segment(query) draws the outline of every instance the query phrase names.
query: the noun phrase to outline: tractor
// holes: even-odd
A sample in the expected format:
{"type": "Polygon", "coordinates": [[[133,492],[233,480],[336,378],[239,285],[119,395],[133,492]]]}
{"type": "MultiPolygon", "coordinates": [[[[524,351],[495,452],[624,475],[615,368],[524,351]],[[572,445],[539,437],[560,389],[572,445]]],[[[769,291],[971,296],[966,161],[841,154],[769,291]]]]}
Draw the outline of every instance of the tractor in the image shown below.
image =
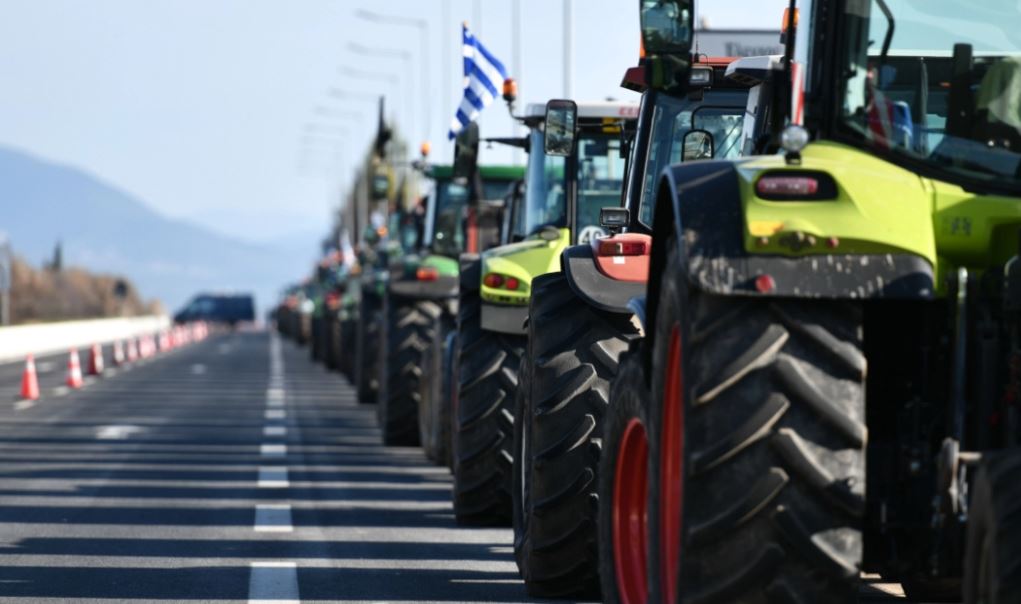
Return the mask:
{"type": "Polygon", "coordinates": [[[534,277],[559,269],[559,255],[568,244],[583,243],[605,233],[599,225],[600,207],[619,202],[624,173],[625,132],[633,127],[638,109],[637,103],[601,102],[576,105],[576,123],[545,124],[546,106],[539,104],[528,105],[521,120],[530,128],[526,145],[529,151],[523,206],[516,229],[521,235],[517,241],[477,254],[461,255],[457,333],[457,395],[452,402],[454,422],[452,445],[455,516],[463,524],[509,524],[512,510],[512,457],[514,410],[520,360],[526,344],[525,320],[534,277]],[[544,131],[555,127],[554,137],[570,130],[578,139],[567,152],[557,155],[544,153],[544,131]]]}
{"type": "Polygon", "coordinates": [[[423,172],[435,182],[432,191],[415,210],[420,217],[421,224],[414,249],[390,268],[382,303],[383,320],[379,343],[379,396],[377,412],[384,443],[390,445],[423,445],[428,456],[441,463],[445,457],[444,440],[435,434],[450,422],[420,420],[420,408],[430,415],[434,398],[442,395],[442,368],[438,366],[449,334],[453,331],[457,314],[458,256],[467,249],[475,250],[493,245],[498,238],[505,194],[523,174],[523,169],[511,166],[479,166],[478,190],[473,189],[475,182],[455,177],[452,166],[423,166],[423,172]],[[426,363],[426,352],[431,351],[428,367],[426,363]],[[474,220],[464,220],[469,214],[474,220]]]}
{"type": "MultiPolygon", "coordinates": [[[[601,565],[614,583],[603,598],[622,602],[855,602],[864,571],[901,584],[910,600],[1000,604],[1021,601],[1021,281],[1021,39],[1016,1],[994,0],[966,7],[949,0],[802,0],[785,15],[784,73],[766,135],[755,141],[754,157],[673,164],[648,179],[640,213],[649,216],[652,239],[646,290],[630,302],[646,336],[623,360],[610,388],[611,420],[621,427],[615,445],[605,447],[600,469],[610,500],[601,502],[611,544],[601,565]]],[[[640,15],[649,87],[686,95],[692,65],[693,9],[691,0],[640,0],[640,15]]]]}
{"type": "MultiPolygon", "coordinates": [[[[631,150],[621,206],[603,208],[600,223],[611,235],[566,248],[560,256],[561,271],[534,278],[529,310],[527,350],[521,364],[515,421],[514,472],[514,539],[517,562],[530,594],[537,597],[586,596],[599,592],[599,506],[593,504],[598,496],[600,453],[606,441],[603,430],[611,384],[622,354],[641,337],[629,300],[644,293],[651,242],[648,216],[641,214],[643,184],[662,167],[678,161],[737,158],[761,134],[762,114],[770,94],[771,74],[779,70],[780,57],[763,56],[738,59],[700,59],[693,67],[687,93],[675,96],[647,88],[641,66],[627,71],[621,86],[644,93],[631,150]]],[[[549,111],[574,112],[572,104],[554,100],[549,111]]],[[[547,121],[574,121],[573,116],[548,116],[547,121]]]]}

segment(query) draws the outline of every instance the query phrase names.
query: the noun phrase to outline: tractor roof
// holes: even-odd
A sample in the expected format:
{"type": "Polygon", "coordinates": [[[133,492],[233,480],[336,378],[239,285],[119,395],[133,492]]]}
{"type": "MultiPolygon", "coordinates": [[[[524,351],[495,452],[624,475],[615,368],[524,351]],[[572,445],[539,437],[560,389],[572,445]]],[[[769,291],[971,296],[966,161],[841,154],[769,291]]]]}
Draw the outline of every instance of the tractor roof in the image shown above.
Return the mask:
{"type": "Polygon", "coordinates": [[[759,56],[745,57],[731,63],[726,70],[726,78],[750,87],[760,84],[767,79],[770,75],[783,69],[783,55],[763,55],[759,56]]]}
{"type": "MultiPolygon", "coordinates": [[[[484,179],[507,180],[515,180],[523,177],[526,169],[522,166],[504,165],[480,165],[479,168],[481,175],[484,179]]],[[[440,180],[453,178],[453,170],[452,166],[448,164],[442,165],[430,165],[426,174],[430,177],[440,180]]]]}
{"type": "MultiPolygon", "coordinates": [[[[577,102],[578,118],[582,120],[607,118],[632,120],[637,119],[640,104],[636,101],[596,101],[594,102],[577,102]]],[[[531,103],[526,106],[524,117],[525,121],[531,122],[544,120],[546,108],[545,104],[537,103],[531,103]]]]}

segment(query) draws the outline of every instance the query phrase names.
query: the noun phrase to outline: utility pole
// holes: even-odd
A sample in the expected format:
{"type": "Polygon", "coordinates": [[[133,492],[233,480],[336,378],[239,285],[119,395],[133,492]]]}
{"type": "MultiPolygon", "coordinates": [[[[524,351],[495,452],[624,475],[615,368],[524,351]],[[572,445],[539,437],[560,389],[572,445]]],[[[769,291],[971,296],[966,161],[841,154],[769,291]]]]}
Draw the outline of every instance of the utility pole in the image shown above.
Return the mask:
{"type": "Polygon", "coordinates": [[[564,25],[564,96],[569,99],[573,98],[573,30],[572,7],[572,0],[564,0],[564,11],[563,15],[564,25]]]}
{"type": "MultiPolygon", "coordinates": [[[[522,88],[523,77],[522,70],[521,45],[521,0],[513,0],[512,7],[512,76],[518,83],[518,98],[523,99],[522,88]]],[[[520,163],[522,152],[520,149],[515,148],[513,154],[515,163],[520,163]]],[[[517,120],[512,120],[513,130],[516,137],[520,131],[520,125],[517,120]]]]}
{"type": "MultiPolygon", "coordinates": [[[[453,107],[451,98],[452,84],[451,63],[449,54],[451,35],[451,11],[450,0],[443,0],[442,9],[442,38],[440,46],[441,49],[440,56],[442,66],[443,92],[442,96],[444,108],[441,112],[444,120],[449,120],[449,111],[453,107]]],[[[448,121],[443,121],[445,127],[448,121]]]]}

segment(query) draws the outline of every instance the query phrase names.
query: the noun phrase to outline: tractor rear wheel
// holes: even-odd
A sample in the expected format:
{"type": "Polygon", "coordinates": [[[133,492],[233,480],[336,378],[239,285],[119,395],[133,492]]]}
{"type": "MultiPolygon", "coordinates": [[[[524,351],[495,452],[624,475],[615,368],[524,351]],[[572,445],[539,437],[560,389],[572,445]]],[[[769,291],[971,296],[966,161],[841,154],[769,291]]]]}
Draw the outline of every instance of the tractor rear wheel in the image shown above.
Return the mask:
{"type": "Polygon", "coordinates": [[[337,344],[337,359],[338,369],[349,381],[353,381],[354,377],[354,358],[355,340],[357,333],[357,326],[354,320],[349,319],[340,321],[340,327],[339,338],[337,344]]]}
{"type": "Polygon", "coordinates": [[[377,410],[377,417],[383,436],[383,444],[389,446],[415,446],[419,444],[418,413],[421,394],[420,385],[423,375],[423,358],[427,345],[435,336],[436,325],[442,310],[436,302],[425,300],[418,301],[389,297],[385,303],[386,319],[382,326],[383,333],[379,364],[380,372],[379,382],[380,386],[377,410]]]}
{"type": "Polygon", "coordinates": [[[513,404],[517,386],[519,365],[525,342],[524,337],[481,330],[481,300],[479,294],[481,278],[481,261],[464,259],[461,266],[458,323],[459,352],[458,365],[458,393],[453,457],[454,467],[453,499],[455,515],[459,523],[469,525],[491,525],[504,526],[510,523],[513,422],[513,404]]]}
{"type": "Polygon", "coordinates": [[[965,562],[964,593],[964,604],[1003,604],[1021,602],[1021,480],[1021,450],[1012,450],[986,454],[974,482],[968,522],[965,562]]]}
{"type": "Polygon", "coordinates": [[[783,299],[751,299],[707,294],[688,285],[676,240],[667,240],[668,257],[655,312],[650,429],[651,484],[649,501],[651,600],[742,603],[773,601],[848,603],[856,601],[862,545],[866,435],[864,397],[865,359],[862,349],[862,309],[853,303],[783,299]]]}
{"type": "Polygon", "coordinates": [[[599,471],[599,511],[598,515],[600,578],[603,601],[607,603],[633,604],[646,603],[648,594],[648,565],[649,417],[649,401],[648,384],[640,350],[634,350],[622,356],[618,372],[611,384],[610,403],[604,423],[603,447],[599,471]]]}
{"type": "Polygon", "coordinates": [[[575,294],[563,272],[542,275],[533,280],[528,329],[528,353],[522,362],[527,378],[520,389],[525,399],[515,420],[519,444],[514,450],[514,477],[523,484],[513,492],[521,501],[520,512],[514,516],[516,554],[518,566],[532,597],[596,596],[599,590],[597,528],[597,476],[610,383],[616,371],[619,357],[638,334],[629,314],[609,313],[592,308],[575,294]]]}
{"type": "Polygon", "coordinates": [[[431,339],[426,345],[423,358],[423,374],[421,382],[421,400],[419,410],[419,419],[420,441],[427,458],[439,465],[447,465],[449,456],[450,422],[451,399],[447,398],[449,391],[448,384],[446,350],[450,342],[450,336],[456,328],[455,318],[444,311],[436,320],[431,330],[431,339]]]}
{"type": "Polygon", "coordinates": [[[377,403],[378,386],[378,370],[379,328],[381,321],[381,309],[372,297],[363,297],[361,304],[359,319],[357,323],[354,364],[355,384],[359,403],[377,403]]]}

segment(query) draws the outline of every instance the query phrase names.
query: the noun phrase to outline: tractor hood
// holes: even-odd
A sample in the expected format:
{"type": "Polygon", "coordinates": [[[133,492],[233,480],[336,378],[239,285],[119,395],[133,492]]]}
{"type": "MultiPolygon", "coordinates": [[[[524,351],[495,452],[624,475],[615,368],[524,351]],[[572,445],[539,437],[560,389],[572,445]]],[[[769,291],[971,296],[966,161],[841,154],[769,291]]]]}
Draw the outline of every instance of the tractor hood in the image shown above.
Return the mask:
{"type": "Polygon", "coordinates": [[[483,300],[491,303],[513,305],[528,305],[532,279],[540,275],[560,270],[560,255],[570,242],[570,231],[564,228],[558,230],[559,237],[552,241],[541,239],[535,236],[525,241],[496,247],[482,253],[482,280],[480,295],[483,300]],[[486,284],[485,277],[490,274],[499,275],[504,283],[498,287],[492,287],[486,284]],[[508,288],[509,280],[517,284],[516,289],[508,288]]]}

